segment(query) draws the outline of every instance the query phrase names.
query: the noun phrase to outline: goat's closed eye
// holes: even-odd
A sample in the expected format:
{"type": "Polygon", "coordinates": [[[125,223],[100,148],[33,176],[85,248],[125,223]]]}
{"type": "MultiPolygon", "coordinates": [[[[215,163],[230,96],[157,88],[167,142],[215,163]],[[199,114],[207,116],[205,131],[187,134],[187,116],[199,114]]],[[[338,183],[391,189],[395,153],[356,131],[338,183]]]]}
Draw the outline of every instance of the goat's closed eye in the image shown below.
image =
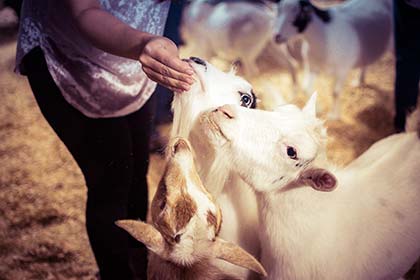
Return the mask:
{"type": "Polygon", "coordinates": [[[297,158],[297,152],[295,148],[294,147],[288,146],[287,149],[287,155],[292,159],[296,160],[297,158]]]}

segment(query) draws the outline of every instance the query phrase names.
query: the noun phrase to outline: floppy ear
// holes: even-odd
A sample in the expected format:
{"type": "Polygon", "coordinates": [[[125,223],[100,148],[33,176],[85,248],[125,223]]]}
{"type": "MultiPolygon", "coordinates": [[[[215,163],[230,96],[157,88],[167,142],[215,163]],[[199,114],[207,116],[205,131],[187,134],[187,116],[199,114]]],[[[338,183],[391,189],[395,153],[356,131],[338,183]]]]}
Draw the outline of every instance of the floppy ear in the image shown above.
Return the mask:
{"type": "Polygon", "coordinates": [[[300,181],[305,184],[309,185],[316,190],[321,191],[327,192],[331,191],[335,189],[337,185],[337,179],[332,173],[325,169],[319,168],[310,168],[308,169],[303,171],[299,178],[300,181]]]}
{"type": "Polygon", "coordinates": [[[125,230],[136,239],[141,242],[151,251],[161,256],[164,250],[164,240],[161,234],[156,228],[149,224],[140,221],[132,220],[120,220],[115,222],[116,225],[125,230]]]}
{"type": "Polygon", "coordinates": [[[213,252],[216,258],[224,260],[228,262],[248,269],[258,273],[266,277],[267,273],[264,268],[253,256],[248,253],[243,249],[237,245],[219,238],[217,237],[213,248],[213,252]]]}
{"type": "Polygon", "coordinates": [[[302,110],[304,113],[310,116],[315,118],[316,116],[316,106],[317,96],[317,92],[314,92],[311,96],[309,100],[307,102],[302,110]]]}

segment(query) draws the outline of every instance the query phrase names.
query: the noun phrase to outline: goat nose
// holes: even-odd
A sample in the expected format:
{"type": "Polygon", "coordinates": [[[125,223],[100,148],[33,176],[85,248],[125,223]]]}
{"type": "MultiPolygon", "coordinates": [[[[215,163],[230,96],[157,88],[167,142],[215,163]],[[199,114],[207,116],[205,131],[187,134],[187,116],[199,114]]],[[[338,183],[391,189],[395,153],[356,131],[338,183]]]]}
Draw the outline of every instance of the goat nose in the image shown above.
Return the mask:
{"type": "Polygon", "coordinates": [[[229,105],[224,105],[219,107],[215,110],[221,113],[226,117],[229,119],[234,119],[236,116],[235,111],[233,106],[229,105]]]}
{"type": "Polygon", "coordinates": [[[176,138],[172,144],[174,154],[175,154],[181,151],[188,151],[190,150],[189,145],[186,139],[182,138],[176,138]]]}
{"type": "Polygon", "coordinates": [[[206,66],[206,62],[200,58],[196,57],[190,57],[190,61],[191,60],[197,64],[204,66],[206,66]]]}

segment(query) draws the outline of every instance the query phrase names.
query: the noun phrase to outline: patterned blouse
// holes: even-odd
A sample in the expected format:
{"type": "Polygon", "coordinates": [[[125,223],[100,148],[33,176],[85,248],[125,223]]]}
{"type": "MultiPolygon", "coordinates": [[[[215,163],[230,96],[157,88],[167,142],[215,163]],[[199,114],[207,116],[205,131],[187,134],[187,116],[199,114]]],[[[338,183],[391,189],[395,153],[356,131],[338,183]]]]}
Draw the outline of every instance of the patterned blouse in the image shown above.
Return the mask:
{"type": "MultiPolygon", "coordinates": [[[[25,0],[22,9],[16,60],[16,71],[22,74],[26,73],[21,59],[33,48],[39,46],[43,50],[50,74],[68,102],[88,117],[97,118],[124,116],[137,110],[149,99],[157,84],[147,78],[138,61],[112,55],[96,48],[83,38],[72,21],[62,1],[54,0],[25,0]]],[[[104,9],[132,27],[142,31],[158,35],[162,35],[171,1],[145,0],[99,0],[104,9]]]]}

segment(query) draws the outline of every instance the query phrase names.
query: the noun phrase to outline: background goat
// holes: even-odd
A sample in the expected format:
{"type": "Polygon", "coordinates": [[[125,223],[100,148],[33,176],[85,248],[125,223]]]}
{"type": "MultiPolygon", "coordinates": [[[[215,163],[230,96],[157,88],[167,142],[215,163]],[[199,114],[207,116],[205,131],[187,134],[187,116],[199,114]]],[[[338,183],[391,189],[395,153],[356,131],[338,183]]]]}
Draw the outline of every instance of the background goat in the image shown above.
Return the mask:
{"type": "Polygon", "coordinates": [[[303,48],[303,61],[305,73],[304,89],[308,92],[312,92],[313,81],[315,73],[323,71],[334,76],[333,97],[333,106],[329,116],[334,119],[340,116],[339,96],[341,92],[349,71],[354,68],[361,68],[359,79],[359,84],[364,83],[366,67],[379,59],[390,46],[392,31],[392,0],[377,0],[373,1],[357,0],[350,0],[327,9],[321,9],[315,6],[308,0],[281,0],[278,5],[278,15],[275,27],[275,40],[280,44],[301,33],[307,44],[303,48]]]}
{"type": "Polygon", "coordinates": [[[272,58],[279,63],[286,66],[294,84],[296,83],[296,78],[295,61],[288,53],[286,45],[276,46],[273,41],[274,31],[273,27],[276,16],[276,5],[269,1],[219,1],[197,0],[192,2],[185,10],[183,14],[181,33],[184,40],[190,48],[189,53],[195,56],[201,57],[208,60],[216,56],[230,62],[239,61],[243,69],[245,76],[252,78],[260,72],[256,63],[257,59],[266,48],[269,48],[270,53],[273,53],[272,58]]]}
{"type": "Polygon", "coordinates": [[[235,244],[227,242],[217,237],[221,227],[222,219],[220,210],[201,182],[195,169],[192,152],[189,143],[181,138],[177,138],[169,145],[168,160],[165,172],[152,202],[151,210],[152,218],[152,225],[133,220],[118,220],[117,225],[128,231],[135,238],[146,245],[151,252],[148,270],[148,279],[165,280],[212,279],[241,279],[227,272],[223,272],[211,264],[210,259],[217,258],[233,263],[266,275],[264,268],[259,264],[257,260],[235,244]]]}

